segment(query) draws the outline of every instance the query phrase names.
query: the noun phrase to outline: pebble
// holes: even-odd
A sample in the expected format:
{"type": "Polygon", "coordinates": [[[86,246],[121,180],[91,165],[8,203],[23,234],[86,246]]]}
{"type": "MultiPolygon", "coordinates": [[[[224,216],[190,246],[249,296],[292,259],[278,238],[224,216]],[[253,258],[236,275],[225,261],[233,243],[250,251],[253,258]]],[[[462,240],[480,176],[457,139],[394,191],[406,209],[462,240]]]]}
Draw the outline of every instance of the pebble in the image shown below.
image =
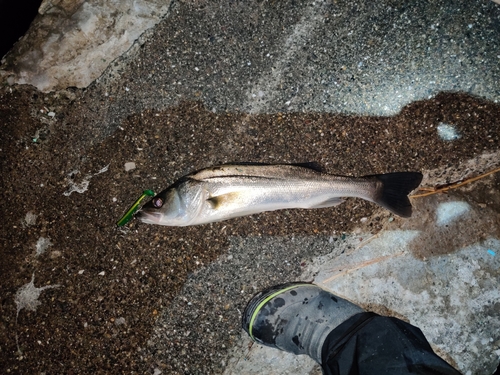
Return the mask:
{"type": "Polygon", "coordinates": [[[124,167],[127,172],[135,169],[136,167],[136,166],[135,162],[129,162],[125,163],[124,167]]]}

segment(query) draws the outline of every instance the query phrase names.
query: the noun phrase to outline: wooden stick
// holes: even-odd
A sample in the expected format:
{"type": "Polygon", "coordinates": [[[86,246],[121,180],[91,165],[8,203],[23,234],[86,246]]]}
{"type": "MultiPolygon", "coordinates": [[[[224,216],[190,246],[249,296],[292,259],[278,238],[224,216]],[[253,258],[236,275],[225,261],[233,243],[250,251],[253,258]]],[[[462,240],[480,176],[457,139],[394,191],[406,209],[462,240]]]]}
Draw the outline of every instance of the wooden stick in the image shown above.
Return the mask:
{"type": "Polygon", "coordinates": [[[376,263],[392,258],[394,258],[405,254],[404,250],[403,252],[398,253],[390,255],[380,257],[366,261],[363,262],[354,267],[338,273],[323,281],[322,280],[322,284],[325,284],[337,278],[346,274],[357,270],[376,263]]]}
{"type": "Polygon", "coordinates": [[[420,188],[419,190],[427,191],[429,192],[413,195],[410,198],[418,198],[427,196],[439,193],[443,193],[449,190],[454,189],[483,178],[489,175],[496,173],[500,171],[500,167],[493,170],[476,177],[470,178],[462,182],[458,182],[447,185],[443,187],[432,190],[432,192],[430,188],[420,188]]]}

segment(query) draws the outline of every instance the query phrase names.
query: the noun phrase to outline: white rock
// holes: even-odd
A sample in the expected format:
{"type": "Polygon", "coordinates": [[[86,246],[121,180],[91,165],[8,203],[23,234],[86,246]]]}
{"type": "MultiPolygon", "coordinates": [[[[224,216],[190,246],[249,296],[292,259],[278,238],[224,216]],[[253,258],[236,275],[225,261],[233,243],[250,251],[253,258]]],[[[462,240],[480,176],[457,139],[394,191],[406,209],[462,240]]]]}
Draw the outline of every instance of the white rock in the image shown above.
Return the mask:
{"type": "Polygon", "coordinates": [[[135,162],[127,162],[126,164],[125,162],[124,168],[125,166],[125,171],[127,171],[127,172],[135,169],[136,167],[136,166],[135,162]]]}
{"type": "Polygon", "coordinates": [[[156,25],[167,12],[171,1],[151,0],[137,0],[132,3],[124,1],[85,0],[70,0],[66,1],[44,0],[39,9],[40,16],[33,22],[25,36],[17,43],[6,57],[0,69],[0,75],[7,76],[8,84],[32,84],[44,93],[72,86],[86,87],[101,75],[111,62],[128,50],[144,31],[156,25]]]}

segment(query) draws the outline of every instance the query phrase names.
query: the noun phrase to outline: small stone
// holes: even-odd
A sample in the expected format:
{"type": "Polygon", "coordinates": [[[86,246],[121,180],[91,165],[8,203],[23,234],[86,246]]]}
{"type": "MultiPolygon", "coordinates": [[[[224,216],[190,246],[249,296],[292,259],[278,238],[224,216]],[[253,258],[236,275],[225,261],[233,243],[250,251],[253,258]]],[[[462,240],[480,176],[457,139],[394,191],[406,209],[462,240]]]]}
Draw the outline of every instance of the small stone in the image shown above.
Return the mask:
{"type": "Polygon", "coordinates": [[[136,166],[135,162],[126,162],[124,168],[125,166],[125,171],[127,171],[127,172],[135,169],[136,167],[136,166]]]}
{"type": "Polygon", "coordinates": [[[59,250],[55,250],[51,252],[50,257],[51,259],[55,259],[61,256],[62,254],[59,250]]]}

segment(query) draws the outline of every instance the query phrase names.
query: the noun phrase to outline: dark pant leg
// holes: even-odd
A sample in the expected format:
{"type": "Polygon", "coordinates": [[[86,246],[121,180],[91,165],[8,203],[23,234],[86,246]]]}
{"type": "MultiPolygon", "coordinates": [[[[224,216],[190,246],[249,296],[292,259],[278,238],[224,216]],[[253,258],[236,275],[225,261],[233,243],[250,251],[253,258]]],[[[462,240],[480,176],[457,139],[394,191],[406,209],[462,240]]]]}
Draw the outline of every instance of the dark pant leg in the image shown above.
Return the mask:
{"type": "Polygon", "coordinates": [[[460,373],[434,353],[420,329],[396,318],[379,316],[373,313],[366,312],[355,315],[336,328],[328,335],[322,350],[322,367],[325,375],[365,375],[392,374],[396,375],[413,374],[425,375],[429,374],[460,375],[460,373]]]}

